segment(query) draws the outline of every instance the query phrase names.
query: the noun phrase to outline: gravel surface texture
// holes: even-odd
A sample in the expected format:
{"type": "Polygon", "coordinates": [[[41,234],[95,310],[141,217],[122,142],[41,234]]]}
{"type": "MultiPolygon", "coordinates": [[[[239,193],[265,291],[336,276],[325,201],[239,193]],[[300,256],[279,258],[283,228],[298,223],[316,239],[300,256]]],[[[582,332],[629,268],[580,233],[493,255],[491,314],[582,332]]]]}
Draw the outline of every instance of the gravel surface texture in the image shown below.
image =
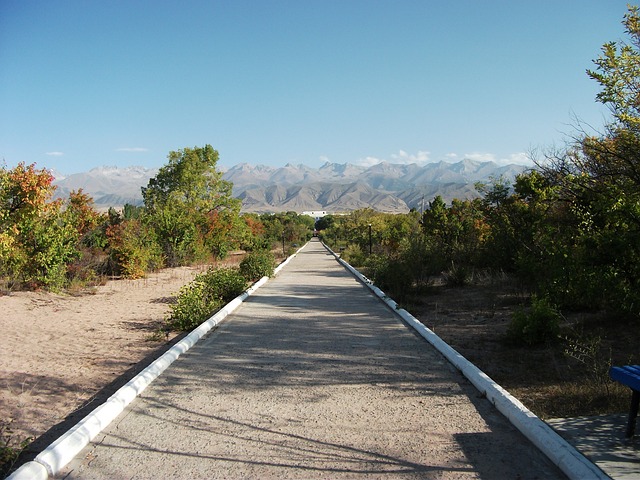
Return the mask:
{"type": "Polygon", "coordinates": [[[498,412],[437,351],[408,328],[330,255],[318,241],[312,241],[273,279],[263,286],[214,331],[181,357],[65,468],[57,478],[123,479],[162,478],[423,478],[548,479],[565,477],[498,412]]]}

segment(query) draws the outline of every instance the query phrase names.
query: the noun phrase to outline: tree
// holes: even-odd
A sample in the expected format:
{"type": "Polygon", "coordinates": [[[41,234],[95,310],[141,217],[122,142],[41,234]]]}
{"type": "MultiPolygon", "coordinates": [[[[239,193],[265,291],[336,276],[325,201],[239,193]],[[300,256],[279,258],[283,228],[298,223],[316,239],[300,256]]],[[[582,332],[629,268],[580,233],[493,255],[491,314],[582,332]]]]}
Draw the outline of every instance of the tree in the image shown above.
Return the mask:
{"type": "Polygon", "coordinates": [[[595,99],[609,108],[613,116],[601,134],[587,134],[582,131],[566,149],[547,155],[548,164],[541,166],[545,177],[558,186],[558,202],[566,206],[567,218],[573,218],[570,228],[562,229],[563,236],[554,236],[553,242],[555,246],[563,245],[565,249],[555,248],[563,257],[564,282],[558,281],[572,291],[571,297],[598,300],[618,311],[640,313],[640,268],[637,263],[640,258],[640,143],[640,11],[631,5],[622,22],[629,41],[609,42],[604,45],[600,56],[594,62],[596,68],[586,73],[602,87],[595,99]]]}
{"type": "Polygon", "coordinates": [[[209,144],[201,148],[197,147],[170,152],[168,156],[168,164],[162,167],[154,178],[150,179],[148,185],[142,189],[145,206],[151,212],[163,207],[172,202],[177,202],[185,207],[200,212],[207,212],[229,208],[239,208],[239,200],[232,198],[232,184],[222,179],[222,173],[216,169],[219,155],[209,144]]]}
{"type": "Polygon", "coordinates": [[[168,265],[172,266],[206,259],[212,256],[224,256],[231,246],[228,244],[229,232],[236,223],[241,204],[239,200],[232,197],[232,184],[222,179],[222,174],[217,170],[218,152],[208,144],[201,148],[197,147],[169,152],[167,165],[163,166],[155,177],[149,180],[147,187],[141,188],[149,220],[154,227],[168,265]]]}
{"type": "Polygon", "coordinates": [[[62,214],[62,200],[50,201],[56,188],[52,185],[53,177],[47,169],[36,169],[34,164],[28,165],[21,163],[12,170],[0,169],[0,274],[9,278],[11,283],[27,285],[32,288],[46,287],[55,290],[62,288],[66,279],[67,263],[78,255],[77,246],[79,235],[77,227],[62,214]]]}
{"type": "Polygon", "coordinates": [[[596,70],[587,70],[587,74],[601,85],[602,89],[596,97],[599,102],[609,106],[619,128],[629,130],[637,135],[640,131],[640,15],[638,6],[629,6],[629,11],[624,15],[623,24],[625,28],[625,32],[630,38],[629,42],[610,42],[603,45],[601,56],[594,60],[596,70]]]}
{"type": "Polygon", "coordinates": [[[605,133],[599,136],[587,135],[577,139],[576,145],[568,150],[563,164],[570,166],[565,172],[576,176],[583,186],[592,189],[599,190],[601,194],[608,195],[608,187],[614,186],[632,194],[637,202],[640,189],[640,158],[637,154],[640,150],[640,13],[637,6],[629,6],[629,10],[622,22],[629,37],[629,42],[608,42],[602,48],[602,53],[594,62],[596,69],[587,71],[588,76],[600,84],[601,88],[595,99],[609,108],[613,117],[606,127],[605,133]]]}
{"type": "Polygon", "coordinates": [[[76,226],[79,235],[86,235],[100,223],[101,215],[93,208],[93,198],[84,193],[82,189],[71,191],[67,200],[65,212],[70,222],[76,226]]]}
{"type": "Polygon", "coordinates": [[[123,220],[106,228],[106,235],[109,241],[109,254],[117,267],[117,272],[126,278],[143,278],[147,272],[161,266],[162,253],[159,248],[153,229],[147,224],[138,219],[132,218],[123,220]]]}

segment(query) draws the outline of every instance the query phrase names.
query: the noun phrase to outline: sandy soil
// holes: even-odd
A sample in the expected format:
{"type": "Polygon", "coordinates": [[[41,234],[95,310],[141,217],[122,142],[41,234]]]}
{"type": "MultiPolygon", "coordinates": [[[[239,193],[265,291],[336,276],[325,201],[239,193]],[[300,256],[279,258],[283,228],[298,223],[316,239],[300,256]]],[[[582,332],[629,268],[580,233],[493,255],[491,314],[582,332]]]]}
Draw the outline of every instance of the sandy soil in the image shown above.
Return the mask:
{"type": "Polygon", "coordinates": [[[203,267],[183,267],[163,270],[138,280],[111,280],[91,293],[77,296],[52,294],[43,292],[14,292],[0,296],[0,347],[0,418],[5,422],[10,421],[14,440],[18,441],[28,437],[36,438],[58,425],[58,429],[64,428],[65,417],[82,407],[93,408],[98,399],[91,401],[98,393],[109,394],[115,385],[110,384],[124,375],[129,377],[159,351],[167,348],[175,334],[168,337],[152,338],[169,314],[169,303],[183,285],[189,282],[203,267]]]}

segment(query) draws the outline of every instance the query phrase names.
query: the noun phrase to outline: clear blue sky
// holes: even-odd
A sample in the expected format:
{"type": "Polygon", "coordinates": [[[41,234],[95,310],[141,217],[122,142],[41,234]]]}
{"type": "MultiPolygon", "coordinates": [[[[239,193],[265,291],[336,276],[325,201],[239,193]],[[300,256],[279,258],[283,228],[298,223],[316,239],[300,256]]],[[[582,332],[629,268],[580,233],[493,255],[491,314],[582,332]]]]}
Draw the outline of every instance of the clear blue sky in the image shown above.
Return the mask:
{"type": "Polygon", "coordinates": [[[433,161],[469,157],[500,160],[517,159],[532,148],[561,144],[566,134],[574,132],[574,116],[597,127],[603,124],[608,111],[594,101],[599,86],[585,75],[604,42],[625,39],[622,22],[627,0],[455,0],[232,0],[224,1],[108,0],[0,0],[0,158],[10,167],[21,161],[71,174],[102,165],[160,167],[171,150],[211,143],[220,153],[222,167],[244,162],[277,166],[297,162],[316,167],[327,161],[342,163],[433,161]]]}

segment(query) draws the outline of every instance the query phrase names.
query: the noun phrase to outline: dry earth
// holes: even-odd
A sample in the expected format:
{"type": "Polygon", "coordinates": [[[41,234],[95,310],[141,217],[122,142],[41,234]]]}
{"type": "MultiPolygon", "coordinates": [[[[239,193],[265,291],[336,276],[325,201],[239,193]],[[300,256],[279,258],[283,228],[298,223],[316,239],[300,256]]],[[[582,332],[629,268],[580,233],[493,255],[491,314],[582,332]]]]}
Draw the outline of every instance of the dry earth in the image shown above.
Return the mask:
{"type": "Polygon", "coordinates": [[[541,418],[560,418],[626,412],[628,408],[630,390],[608,379],[608,366],[640,363],[640,331],[638,319],[625,319],[602,312],[565,312],[562,320],[560,340],[552,344],[532,347],[515,345],[505,340],[513,312],[528,303],[529,297],[526,289],[509,278],[485,278],[463,287],[449,287],[443,284],[435,285],[418,297],[408,299],[407,309],[445,341],[514,395],[541,418]],[[568,355],[570,344],[581,351],[568,355]]]}
{"type": "Polygon", "coordinates": [[[0,362],[0,418],[5,424],[10,421],[13,442],[44,436],[35,443],[34,448],[45,446],[83,414],[112,392],[148,363],[151,358],[170,345],[175,334],[168,337],[153,338],[168,315],[170,302],[181,286],[189,282],[204,267],[183,267],[163,270],[137,280],[109,280],[104,286],[95,287],[91,294],[61,295],[43,292],[12,292],[0,296],[0,328],[2,332],[0,362]]]}

